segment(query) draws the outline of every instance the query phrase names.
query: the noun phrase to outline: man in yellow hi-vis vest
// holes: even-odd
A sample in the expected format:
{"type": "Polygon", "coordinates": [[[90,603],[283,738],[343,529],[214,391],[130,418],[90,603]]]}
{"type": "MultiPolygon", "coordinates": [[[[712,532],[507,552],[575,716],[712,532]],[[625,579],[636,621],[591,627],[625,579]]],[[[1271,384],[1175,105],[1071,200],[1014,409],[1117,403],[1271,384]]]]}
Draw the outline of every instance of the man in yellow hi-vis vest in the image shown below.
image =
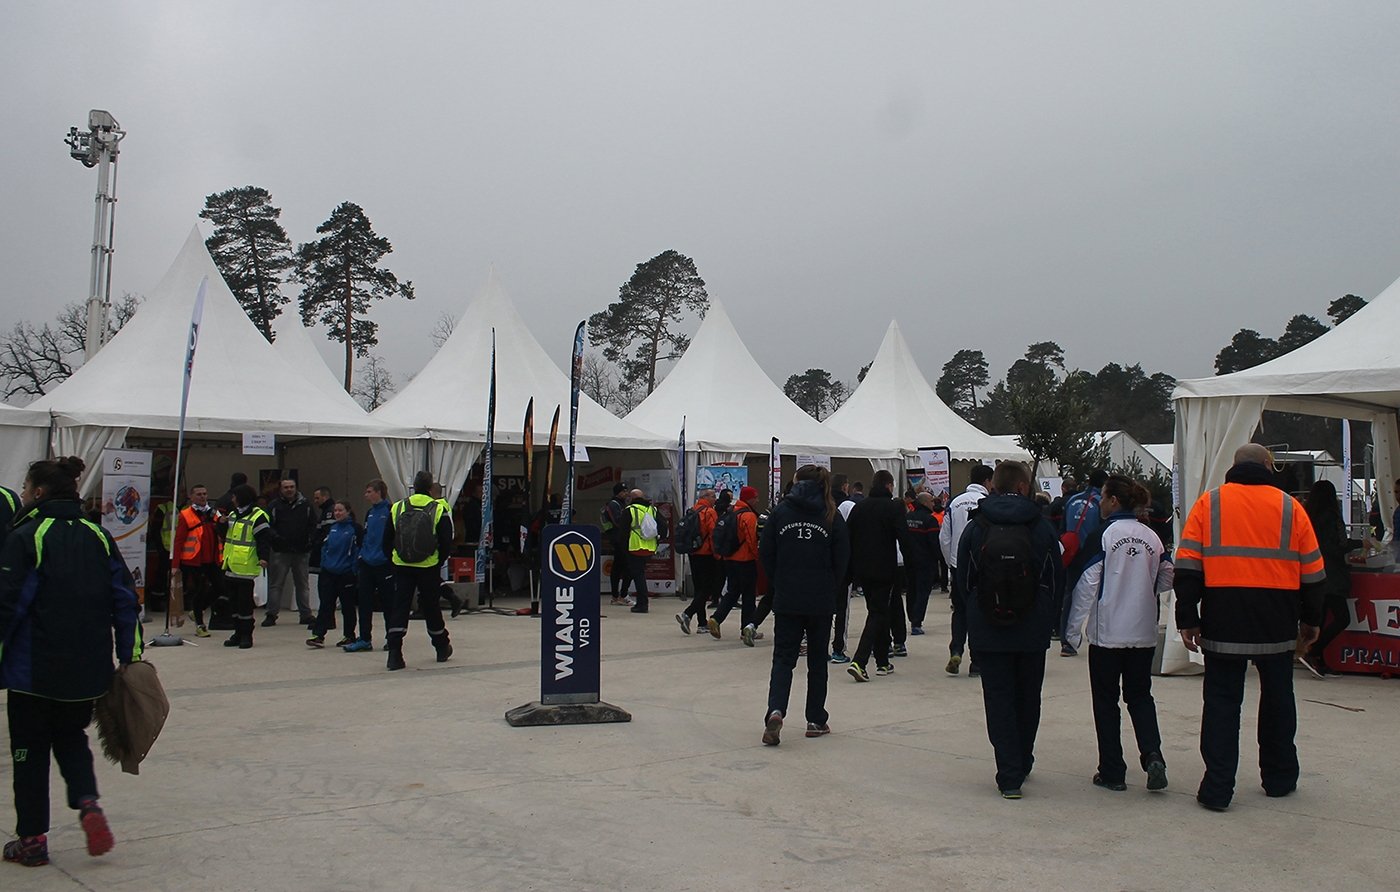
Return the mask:
{"type": "Polygon", "coordinates": [[[391,555],[395,579],[395,598],[387,621],[387,667],[390,671],[405,668],[402,647],[410,615],[410,606],[416,591],[419,606],[436,653],[437,662],[445,662],[453,652],[439,602],[442,584],[441,568],[453,545],[453,528],[450,510],[445,502],[432,496],[433,479],[431,472],[419,471],[413,482],[414,493],[393,505],[384,533],[384,547],[391,555]]]}
{"type": "Polygon", "coordinates": [[[217,524],[225,532],[221,564],[225,571],[225,585],[232,604],[235,626],[234,634],[224,642],[225,646],[246,649],[253,647],[254,611],[254,584],[266,567],[272,552],[273,531],[267,513],[257,506],[257,493],[250,485],[242,484],[232,489],[234,510],[217,524]]]}

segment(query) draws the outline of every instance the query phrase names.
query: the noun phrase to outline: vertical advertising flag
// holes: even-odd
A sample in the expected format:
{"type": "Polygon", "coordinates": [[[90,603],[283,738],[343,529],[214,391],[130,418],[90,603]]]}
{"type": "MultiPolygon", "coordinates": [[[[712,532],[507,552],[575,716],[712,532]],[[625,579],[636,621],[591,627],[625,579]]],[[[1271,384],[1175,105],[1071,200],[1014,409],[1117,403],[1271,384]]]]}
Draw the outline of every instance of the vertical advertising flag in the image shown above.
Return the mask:
{"type": "Polygon", "coordinates": [[[552,492],[552,486],[553,472],[561,407],[557,406],[553,418],[550,431],[545,466],[544,504],[547,508],[552,492]]]}
{"type": "Polygon", "coordinates": [[[102,449],[103,482],[101,524],[112,536],[133,577],[138,594],[143,598],[146,585],[146,558],[150,511],[152,451],[102,449]]]}
{"type": "Polygon", "coordinates": [[[782,479],[781,458],[779,450],[779,438],[773,437],[771,441],[770,453],[769,486],[769,502],[770,508],[777,505],[782,493],[782,479]]]}
{"type": "Polygon", "coordinates": [[[548,525],[542,533],[541,600],[542,636],[540,703],[544,704],[595,703],[600,701],[600,658],[599,649],[601,576],[599,565],[601,558],[600,530],[595,525],[548,525]]]}
{"type": "Polygon", "coordinates": [[[685,430],[686,416],[683,416],[678,442],[677,461],[680,511],[681,515],[686,511],[688,502],[687,491],[686,453],[685,430]]]}
{"type": "Polygon", "coordinates": [[[533,428],[534,412],[534,401],[532,396],[526,410],[523,428],[523,461],[525,482],[526,516],[533,516],[532,495],[534,434],[533,428]]]}
{"type": "Polygon", "coordinates": [[[199,286],[192,313],[183,372],[180,420],[177,441],[172,494],[178,501],[183,441],[186,423],[188,398],[192,380],[192,372],[208,284],[208,277],[204,276],[199,286]]]}
{"type": "Polygon", "coordinates": [[[488,414],[483,464],[485,487],[483,485],[481,530],[476,560],[475,575],[478,582],[484,582],[493,557],[493,512],[494,490],[493,479],[494,427],[496,411],[496,361],[495,332],[492,328],[492,341],[491,372],[488,401],[488,414]]]}
{"type": "Polygon", "coordinates": [[[563,495],[561,519],[566,525],[572,521],[572,507],[575,485],[578,412],[582,374],[584,339],[586,322],[580,322],[576,328],[571,365],[571,390],[570,399],[571,407],[569,431],[568,472],[563,495]]]}
{"type": "Polygon", "coordinates": [[[947,498],[950,494],[951,484],[951,453],[948,447],[933,446],[918,448],[918,454],[924,473],[924,480],[934,495],[947,498]]]}
{"type": "Polygon", "coordinates": [[[1354,518],[1353,500],[1354,496],[1354,485],[1352,465],[1352,448],[1350,424],[1349,419],[1342,419],[1342,463],[1344,490],[1342,497],[1344,523],[1351,524],[1354,518]]]}

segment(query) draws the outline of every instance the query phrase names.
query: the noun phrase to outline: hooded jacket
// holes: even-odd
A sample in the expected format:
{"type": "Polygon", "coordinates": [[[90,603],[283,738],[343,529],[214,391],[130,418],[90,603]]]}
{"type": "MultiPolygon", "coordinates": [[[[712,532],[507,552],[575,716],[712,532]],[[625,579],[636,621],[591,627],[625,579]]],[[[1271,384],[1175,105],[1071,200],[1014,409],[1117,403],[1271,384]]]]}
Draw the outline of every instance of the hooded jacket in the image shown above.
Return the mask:
{"type": "Polygon", "coordinates": [[[1089,553],[1084,570],[1073,590],[1065,641],[1077,648],[1082,640],[1080,631],[1088,622],[1084,635],[1092,645],[1105,648],[1147,648],[1156,646],[1160,608],[1159,596],[1172,588],[1174,573],[1170,557],[1155,532],[1138,520],[1132,511],[1118,511],[1104,520],[1086,546],[1089,553]]]}
{"type": "Polygon", "coordinates": [[[113,653],[121,664],[140,659],[142,649],[138,601],[133,580],[109,532],[85,519],[77,495],[53,497],[22,508],[0,555],[0,687],[50,699],[69,701],[97,699],[107,691],[114,671],[113,653]]]}
{"type": "Polygon", "coordinates": [[[850,541],[851,565],[852,573],[857,581],[890,582],[897,578],[898,570],[897,542],[906,531],[904,502],[893,498],[889,488],[873,487],[867,497],[856,502],[847,518],[850,541]]]}
{"type": "Polygon", "coordinates": [[[820,616],[835,614],[837,589],[845,575],[850,548],[846,524],[838,511],[828,525],[825,494],[814,480],[799,480],[767,518],[759,544],[759,554],[762,567],[774,590],[773,609],[775,613],[820,616]]]}
{"type": "Polygon", "coordinates": [[[969,521],[959,543],[957,570],[958,586],[954,589],[963,599],[968,627],[968,645],[972,652],[1028,652],[1043,651],[1049,648],[1052,629],[1057,625],[1064,586],[1064,574],[1054,527],[1033,500],[1017,494],[988,495],[969,516],[969,521]],[[975,520],[979,515],[996,525],[1024,524],[1031,527],[1033,560],[1039,571],[1034,615],[1014,626],[1004,627],[991,625],[984,617],[978,599],[979,560],[985,537],[984,528],[975,520]]]}

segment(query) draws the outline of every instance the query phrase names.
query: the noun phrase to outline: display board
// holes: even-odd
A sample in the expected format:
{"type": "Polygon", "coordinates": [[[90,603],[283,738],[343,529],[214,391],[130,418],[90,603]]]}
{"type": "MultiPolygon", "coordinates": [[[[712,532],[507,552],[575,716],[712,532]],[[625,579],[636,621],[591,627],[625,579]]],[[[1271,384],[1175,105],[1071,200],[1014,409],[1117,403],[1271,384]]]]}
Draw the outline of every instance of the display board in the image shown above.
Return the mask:
{"type": "Polygon", "coordinates": [[[103,449],[102,458],[103,481],[102,488],[102,525],[113,537],[120,553],[133,577],[138,595],[143,601],[146,584],[146,555],[150,513],[152,452],[139,450],[103,449]]]}

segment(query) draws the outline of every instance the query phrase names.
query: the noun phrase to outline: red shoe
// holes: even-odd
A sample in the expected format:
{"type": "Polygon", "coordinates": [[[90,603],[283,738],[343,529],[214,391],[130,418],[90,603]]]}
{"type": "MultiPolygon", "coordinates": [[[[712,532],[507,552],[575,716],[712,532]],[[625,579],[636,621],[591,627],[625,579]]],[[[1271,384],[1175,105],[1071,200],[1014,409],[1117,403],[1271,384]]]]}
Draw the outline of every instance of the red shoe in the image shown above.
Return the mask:
{"type": "Polygon", "coordinates": [[[94,799],[85,799],[80,804],[80,822],[87,838],[87,847],[89,855],[95,857],[105,854],[113,848],[114,838],[105,819],[105,815],[94,799]]]}
{"type": "Polygon", "coordinates": [[[49,864],[46,836],[40,835],[32,837],[26,837],[8,842],[3,846],[3,861],[15,863],[30,867],[49,864]]]}

